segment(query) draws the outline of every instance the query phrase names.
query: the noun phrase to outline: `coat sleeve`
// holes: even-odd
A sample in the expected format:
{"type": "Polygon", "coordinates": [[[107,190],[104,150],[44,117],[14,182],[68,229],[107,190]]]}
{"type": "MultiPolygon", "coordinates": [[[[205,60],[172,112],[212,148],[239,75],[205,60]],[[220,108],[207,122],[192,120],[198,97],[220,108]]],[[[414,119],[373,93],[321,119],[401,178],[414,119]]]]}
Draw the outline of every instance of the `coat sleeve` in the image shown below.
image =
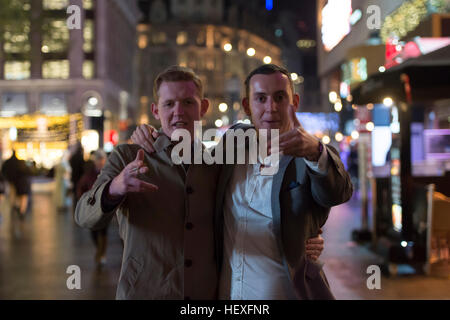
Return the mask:
{"type": "Polygon", "coordinates": [[[319,205],[329,208],[343,203],[347,201],[351,198],[353,191],[353,187],[348,173],[345,169],[337,151],[332,146],[326,146],[328,155],[328,166],[327,173],[324,175],[318,173],[311,169],[307,165],[307,172],[310,178],[312,195],[314,199],[319,205]]]}
{"type": "MultiPolygon", "coordinates": [[[[120,204],[114,209],[108,212],[104,212],[101,205],[102,193],[107,190],[105,187],[120,173],[127,164],[124,156],[126,145],[120,145],[112,152],[100,174],[91,189],[83,194],[77,204],[74,217],[76,223],[82,227],[94,230],[104,228],[109,223],[120,204]]],[[[123,202],[126,197],[124,197],[123,202]]]]}

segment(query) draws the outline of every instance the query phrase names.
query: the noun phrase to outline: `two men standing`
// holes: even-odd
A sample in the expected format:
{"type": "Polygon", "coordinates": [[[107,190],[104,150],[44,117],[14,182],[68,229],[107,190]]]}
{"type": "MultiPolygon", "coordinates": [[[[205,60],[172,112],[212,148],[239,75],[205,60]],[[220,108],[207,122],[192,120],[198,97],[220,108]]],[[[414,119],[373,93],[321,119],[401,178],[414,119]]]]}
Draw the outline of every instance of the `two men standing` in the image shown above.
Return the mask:
{"type": "MultiPolygon", "coordinates": [[[[316,238],[332,206],[348,201],[352,193],[351,183],[335,150],[322,144],[302,129],[295,116],[299,101],[287,71],[274,65],[265,65],[253,71],[246,80],[246,96],[242,102],[256,129],[277,129],[280,133],[280,147],[281,155],[278,172],[272,176],[264,176],[259,173],[265,164],[262,158],[257,164],[229,165],[185,164],[176,166],[171,159],[172,143],[169,138],[176,129],[186,129],[194,138],[194,121],[199,121],[209,107],[209,101],[203,98],[203,88],[200,80],[189,68],[171,67],[157,77],[154,87],[155,104],[152,104],[152,113],[162,122],[158,137],[154,140],[146,127],[138,129],[134,139],[149,152],[145,153],[136,145],[121,145],[115,149],[91,191],[85,193],[78,203],[75,216],[77,223],[84,227],[97,228],[108,222],[116,211],[124,244],[122,268],[116,298],[129,299],[217,299],[328,299],[333,298],[320,265],[314,261],[322,249],[322,240],[316,238]]],[[[251,128],[239,125],[244,130],[251,128]]],[[[193,145],[200,142],[192,140],[193,145]]]]}

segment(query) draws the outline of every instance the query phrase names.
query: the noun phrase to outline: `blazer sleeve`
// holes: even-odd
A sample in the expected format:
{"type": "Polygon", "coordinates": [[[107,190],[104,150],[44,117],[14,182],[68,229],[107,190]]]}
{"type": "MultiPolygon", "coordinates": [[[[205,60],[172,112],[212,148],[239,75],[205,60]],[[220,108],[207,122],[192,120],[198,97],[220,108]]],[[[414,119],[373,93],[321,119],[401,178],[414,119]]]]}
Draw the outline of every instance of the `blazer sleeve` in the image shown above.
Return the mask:
{"type": "Polygon", "coordinates": [[[104,212],[101,204],[102,195],[108,185],[123,169],[127,165],[126,161],[125,152],[126,145],[120,145],[112,152],[100,174],[91,189],[83,194],[77,204],[74,217],[75,221],[79,226],[93,230],[100,229],[106,227],[114,215],[116,210],[126,198],[123,199],[121,203],[112,210],[108,212],[104,212]]]}
{"type": "Polygon", "coordinates": [[[338,205],[348,201],[351,197],[353,192],[353,188],[349,174],[345,169],[337,151],[332,146],[326,146],[328,157],[328,169],[325,175],[320,174],[311,169],[307,166],[307,172],[311,182],[311,190],[314,200],[320,205],[324,207],[330,207],[338,205]]]}

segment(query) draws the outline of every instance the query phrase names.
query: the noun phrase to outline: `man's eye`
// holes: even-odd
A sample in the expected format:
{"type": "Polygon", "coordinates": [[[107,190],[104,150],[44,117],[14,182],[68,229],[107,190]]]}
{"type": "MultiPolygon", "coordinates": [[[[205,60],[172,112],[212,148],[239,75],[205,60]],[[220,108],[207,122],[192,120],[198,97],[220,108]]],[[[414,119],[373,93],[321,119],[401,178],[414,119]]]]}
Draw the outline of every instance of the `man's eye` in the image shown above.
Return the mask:
{"type": "Polygon", "coordinates": [[[163,105],[166,107],[171,107],[173,104],[173,102],[167,102],[163,105]]]}
{"type": "Polygon", "coordinates": [[[278,102],[282,101],[284,98],[284,96],[280,94],[281,95],[276,95],[275,97],[275,101],[278,102]]]}
{"type": "Polygon", "coordinates": [[[257,98],[258,102],[264,103],[266,101],[266,97],[265,96],[261,96],[257,98]]]}

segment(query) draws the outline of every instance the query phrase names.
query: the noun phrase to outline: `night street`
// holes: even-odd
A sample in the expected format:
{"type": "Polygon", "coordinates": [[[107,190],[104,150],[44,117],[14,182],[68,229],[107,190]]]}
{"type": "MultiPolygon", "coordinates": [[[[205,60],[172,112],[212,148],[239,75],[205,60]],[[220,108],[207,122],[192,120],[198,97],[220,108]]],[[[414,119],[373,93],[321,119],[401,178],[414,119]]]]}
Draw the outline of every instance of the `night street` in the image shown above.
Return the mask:
{"type": "MultiPolygon", "coordinates": [[[[122,250],[117,224],[114,219],[108,231],[107,265],[99,272],[94,261],[94,248],[88,231],[75,225],[69,212],[57,213],[52,205],[52,194],[42,192],[34,195],[32,213],[22,222],[17,219],[11,220],[7,201],[1,206],[2,218],[0,229],[0,299],[114,299],[117,282],[119,276],[122,250]],[[65,273],[68,265],[78,265],[81,270],[81,290],[69,290],[66,285],[66,280],[70,275],[65,273]]],[[[359,227],[360,220],[358,200],[353,198],[349,203],[333,208],[324,231],[325,248],[321,258],[325,264],[324,268],[332,290],[337,299],[450,299],[450,279],[433,278],[415,275],[389,278],[383,276],[381,282],[381,290],[368,290],[366,284],[367,276],[366,271],[368,265],[380,263],[380,258],[364,246],[359,246],[350,240],[350,230],[359,227]]]]}

